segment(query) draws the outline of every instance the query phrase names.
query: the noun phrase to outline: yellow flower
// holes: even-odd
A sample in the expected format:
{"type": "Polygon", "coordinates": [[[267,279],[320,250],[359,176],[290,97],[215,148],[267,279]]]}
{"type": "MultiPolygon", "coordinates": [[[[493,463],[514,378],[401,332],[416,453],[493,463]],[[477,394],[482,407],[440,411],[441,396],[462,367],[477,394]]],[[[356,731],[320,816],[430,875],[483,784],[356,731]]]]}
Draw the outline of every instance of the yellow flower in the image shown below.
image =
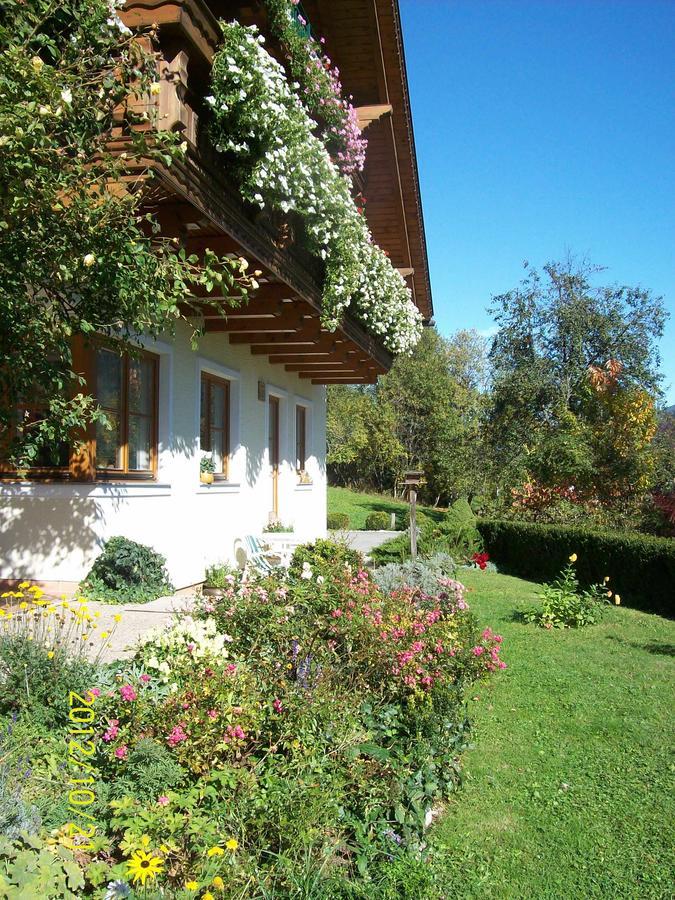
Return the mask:
{"type": "Polygon", "coordinates": [[[207,852],[207,856],[210,857],[222,855],[224,854],[224,850],[220,847],[216,846],[212,846],[207,852]]]}
{"type": "Polygon", "coordinates": [[[215,876],[212,881],[213,886],[221,891],[225,885],[223,878],[219,876],[215,876]]]}
{"type": "Polygon", "coordinates": [[[54,651],[49,651],[47,655],[49,659],[51,659],[55,656],[54,651]]]}
{"type": "Polygon", "coordinates": [[[101,637],[102,639],[106,639],[109,637],[109,633],[107,632],[101,632],[100,638],[101,637]]]}
{"type": "Polygon", "coordinates": [[[115,614],[113,617],[114,621],[118,623],[120,622],[122,618],[121,614],[115,614]]]}
{"type": "Polygon", "coordinates": [[[227,849],[232,851],[236,851],[239,845],[237,840],[233,838],[227,841],[225,845],[227,849]]]}
{"type": "Polygon", "coordinates": [[[129,875],[133,877],[134,884],[140,880],[143,886],[148,878],[154,879],[162,869],[162,863],[161,859],[150,854],[143,850],[136,850],[127,864],[129,875]]]}
{"type": "Polygon", "coordinates": [[[24,610],[28,608],[28,603],[24,601],[20,603],[20,609],[24,610]]]}
{"type": "Polygon", "coordinates": [[[150,86],[150,94],[155,96],[160,94],[161,90],[161,86],[160,82],[153,82],[150,86]]]}
{"type": "Polygon", "coordinates": [[[569,560],[571,563],[575,563],[577,561],[577,557],[578,558],[576,553],[574,553],[569,556],[569,560]]]}
{"type": "Polygon", "coordinates": [[[614,599],[615,605],[620,605],[621,599],[619,594],[616,594],[614,599]]]}
{"type": "Polygon", "coordinates": [[[202,900],[215,900],[214,895],[208,891],[202,895],[202,900]]]}
{"type": "Polygon", "coordinates": [[[605,576],[604,580],[603,578],[603,583],[606,584],[608,583],[610,579],[609,576],[605,576]]]}
{"type": "Polygon", "coordinates": [[[185,883],[185,888],[186,890],[195,891],[199,889],[199,883],[193,880],[192,880],[185,883]]]}
{"type": "Polygon", "coordinates": [[[18,586],[20,590],[26,589],[29,588],[30,584],[28,581],[22,581],[18,586]]]}

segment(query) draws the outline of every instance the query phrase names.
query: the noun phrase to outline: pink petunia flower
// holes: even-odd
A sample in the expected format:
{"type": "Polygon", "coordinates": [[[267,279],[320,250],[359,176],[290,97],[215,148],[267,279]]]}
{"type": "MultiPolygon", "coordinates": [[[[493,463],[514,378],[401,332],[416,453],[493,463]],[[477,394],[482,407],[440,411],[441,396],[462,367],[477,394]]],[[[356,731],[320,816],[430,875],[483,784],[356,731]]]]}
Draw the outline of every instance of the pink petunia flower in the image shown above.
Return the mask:
{"type": "Polygon", "coordinates": [[[134,688],[131,685],[127,684],[120,687],[120,694],[123,700],[129,702],[133,701],[137,699],[137,694],[134,688]]]}
{"type": "Polygon", "coordinates": [[[116,758],[121,759],[125,759],[128,754],[128,748],[126,745],[122,745],[114,750],[114,754],[116,758]]]}

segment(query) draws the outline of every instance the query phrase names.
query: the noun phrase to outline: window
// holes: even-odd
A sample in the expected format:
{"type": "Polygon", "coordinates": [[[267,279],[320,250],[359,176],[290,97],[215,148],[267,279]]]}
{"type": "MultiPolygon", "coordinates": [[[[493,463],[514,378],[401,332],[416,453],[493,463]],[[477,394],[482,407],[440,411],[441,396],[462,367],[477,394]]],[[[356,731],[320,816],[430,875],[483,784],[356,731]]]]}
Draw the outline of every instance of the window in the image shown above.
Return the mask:
{"type": "Polygon", "coordinates": [[[307,410],[304,406],[296,405],[296,467],[298,474],[304,474],[306,470],[307,446],[307,410]]]}
{"type": "Polygon", "coordinates": [[[145,352],[122,356],[108,349],[100,348],[96,352],[96,386],[95,395],[111,426],[107,428],[99,422],[96,427],[96,468],[99,475],[109,476],[152,477],[156,471],[157,449],[157,407],[158,357],[145,352]]]}
{"type": "Polygon", "coordinates": [[[212,454],[216,478],[226,479],[228,475],[228,469],[230,446],[230,385],[228,381],[206,373],[202,373],[201,380],[200,423],[200,444],[201,450],[212,454]]]}

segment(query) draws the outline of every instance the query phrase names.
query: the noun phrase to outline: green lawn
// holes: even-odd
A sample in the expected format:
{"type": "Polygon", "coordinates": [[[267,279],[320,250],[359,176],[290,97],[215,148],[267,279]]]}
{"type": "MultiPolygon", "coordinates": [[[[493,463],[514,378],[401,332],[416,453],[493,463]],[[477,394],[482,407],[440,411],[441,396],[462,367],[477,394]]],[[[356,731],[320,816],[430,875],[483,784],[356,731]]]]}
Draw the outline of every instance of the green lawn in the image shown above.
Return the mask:
{"type": "Polygon", "coordinates": [[[675,892],[673,758],[675,622],[624,608],[609,608],[601,624],[576,631],[550,632],[516,621],[513,615],[530,604],[536,586],[513,577],[462,571],[462,579],[472,590],[470,603],[481,620],[504,635],[503,655],[510,668],[479,689],[470,703],[476,747],[465,756],[466,783],[438,828],[439,839],[447,850],[448,898],[667,898],[675,892]]]}
{"type": "MultiPolygon", "coordinates": [[[[408,510],[409,504],[402,500],[394,500],[391,496],[377,494],[356,492],[347,488],[335,487],[328,487],[328,513],[344,513],[349,516],[351,529],[360,530],[365,529],[365,520],[370,513],[377,512],[395,513],[400,517],[408,510]]],[[[420,506],[419,508],[431,516],[439,518],[443,515],[442,511],[420,506]]]]}

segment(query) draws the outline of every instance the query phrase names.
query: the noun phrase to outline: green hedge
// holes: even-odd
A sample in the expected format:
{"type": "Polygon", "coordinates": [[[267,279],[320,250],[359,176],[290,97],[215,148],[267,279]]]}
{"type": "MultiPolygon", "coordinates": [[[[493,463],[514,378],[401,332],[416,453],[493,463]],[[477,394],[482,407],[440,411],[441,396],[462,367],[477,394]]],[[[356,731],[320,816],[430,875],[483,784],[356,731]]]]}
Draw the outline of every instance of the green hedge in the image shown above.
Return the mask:
{"type": "Polygon", "coordinates": [[[367,530],[389,530],[391,526],[391,516],[385,512],[373,512],[367,516],[365,524],[367,530]]]}
{"type": "Polygon", "coordinates": [[[623,604],[671,616],[675,615],[675,540],[638,534],[560,525],[548,525],[507,521],[483,520],[477,523],[486,549],[501,571],[540,582],[552,580],[567,562],[570,554],[577,553],[576,568],[580,581],[586,585],[598,582],[610,575],[609,587],[620,594],[623,604]]]}
{"type": "Polygon", "coordinates": [[[327,526],[328,530],[333,530],[337,531],[344,530],[348,530],[350,526],[350,520],[348,515],[344,513],[328,513],[327,518],[327,526]]]}

